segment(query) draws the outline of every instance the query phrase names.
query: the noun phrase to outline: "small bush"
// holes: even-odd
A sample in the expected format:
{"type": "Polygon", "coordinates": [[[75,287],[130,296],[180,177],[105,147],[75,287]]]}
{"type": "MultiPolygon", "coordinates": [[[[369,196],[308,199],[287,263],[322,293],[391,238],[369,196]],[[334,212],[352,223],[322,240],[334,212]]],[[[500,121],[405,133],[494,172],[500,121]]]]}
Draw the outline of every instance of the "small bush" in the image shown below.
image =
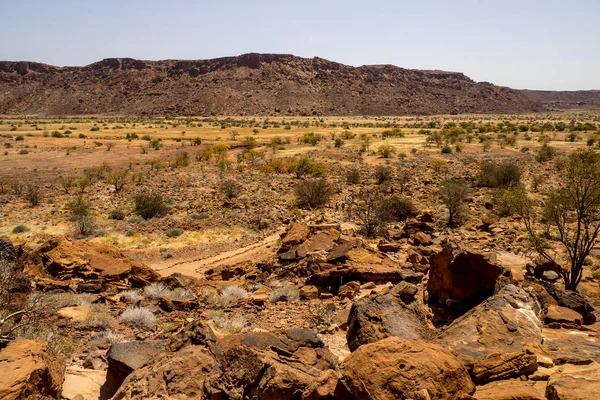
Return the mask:
{"type": "Polygon", "coordinates": [[[117,209],[112,211],[111,211],[109,215],[109,219],[118,220],[123,220],[125,219],[125,215],[122,210],[117,209]]]}
{"type": "Polygon", "coordinates": [[[194,298],[195,294],[191,291],[187,289],[179,287],[178,287],[171,292],[171,297],[179,299],[183,299],[194,298]]]}
{"type": "Polygon", "coordinates": [[[346,180],[348,184],[356,184],[360,183],[360,172],[359,168],[355,167],[351,167],[346,173],[346,180]]]}
{"type": "Polygon", "coordinates": [[[143,191],[134,197],[135,208],[135,212],[143,218],[148,219],[155,217],[160,217],[164,216],[168,212],[168,208],[163,198],[160,194],[143,191]]]}
{"type": "Polygon", "coordinates": [[[38,185],[32,184],[27,185],[27,190],[25,194],[25,197],[32,207],[38,206],[42,199],[42,193],[38,185]]]}
{"type": "Polygon", "coordinates": [[[293,286],[289,285],[280,287],[273,290],[268,298],[272,302],[281,302],[279,301],[295,302],[299,300],[299,290],[293,286]]]}
{"type": "Polygon", "coordinates": [[[375,171],[375,178],[378,184],[382,184],[388,181],[392,178],[392,171],[390,168],[383,166],[378,166],[375,171]]]}
{"type": "Polygon", "coordinates": [[[165,285],[159,282],[154,282],[143,288],[143,292],[145,297],[151,299],[156,299],[160,297],[170,297],[171,292],[165,285]]]}
{"type": "Polygon", "coordinates": [[[413,217],[417,215],[417,209],[409,199],[404,197],[392,196],[383,200],[380,206],[382,215],[393,221],[405,221],[409,217],[413,217]]]}
{"type": "Polygon", "coordinates": [[[442,199],[449,212],[448,221],[448,226],[453,227],[459,223],[464,215],[464,204],[467,200],[470,194],[470,189],[467,183],[463,181],[445,180],[440,185],[439,192],[442,199]]]}
{"type": "Polygon", "coordinates": [[[233,286],[229,286],[225,287],[221,292],[221,295],[228,300],[238,300],[243,299],[249,296],[249,294],[244,288],[237,286],[231,285],[233,286]]]}
{"type": "Polygon", "coordinates": [[[396,148],[393,146],[388,144],[384,144],[380,146],[379,145],[378,152],[383,158],[389,158],[395,154],[396,154],[396,148]]]}
{"type": "Polygon", "coordinates": [[[231,200],[239,196],[239,195],[242,191],[242,186],[235,181],[233,180],[226,180],[222,182],[220,187],[221,191],[227,198],[231,200]]]}
{"type": "Polygon", "coordinates": [[[19,225],[15,227],[14,227],[12,231],[13,234],[18,234],[27,232],[30,230],[27,226],[23,225],[19,225]]]}
{"type": "Polygon", "coordinates": [[[179,228],[175,228],[167,230],[166,235],[167,237],[172,238],[177,237],[183,234],[184,232],[184,230],[179,228]]]}
{"type": "Polygon", "coordinates": [[[452,152],[452,147],[447,145],[442,147],[441,152],[443,154],[451,154],[452,152]]]}
{"type": "Polygon", "coordinates": [[[120,293],[121,298],[123,298],[126,302],[130,303],[134,303],[142,299],[143,298],[139,290],[125,290],[120,293]]]}
{"type": "Polygon", "coordinates": [[[537,153],[535,157],[535,160],[539,162],[546,162],[550,161],[555,157],[557,152],[555,148],[552,147],[547,144],[544,144],[537,153]]]}
{"type": "Polygon", "coordinates": [[[318,208],[323,206],[328,203],[333,191],[333,190],[329,183],[324,179],[319,179],[317,180],[306,180],[298,183],[295,187],[294,192],[296,197],[297,205],[302,208],[318,208]]]}
{"type": "Polygon", "coordinates": [[[246,319],[242,316],[229,316],[224,312],[220,310],[210,310],[205,313],[205,318],[212,320],[214,322],[218,329],[226,331],[232,333],[239,333],[243,331],[247,324],[246,319]]]}
{"type": "Polygon", "coordinates": [[[478,185],[484,187],[497,188],[501,187],[506,188],[514,186],[520,183],[521,177],[521,170],[517,164],[509,161],[499,165],[494,164],[489,162],[485,162],[481,165],[477,180],[478,185]]]}
{"type": "Polygon", "coordinates": [[[93,312],[83,321],[83,325],[88,328],[95,329],[103,329],[105,330],[114,327],[115,323],[115,319],[110,313],[106,312],[93,312]]]}
{"type": "Polygon", "coordinates": [[[121,315],[121,320],[124,324],[144,330],[151,330],[154,326],[156,322],[156,317],[151,311],[146,308],[142,307],[128,307],[121,315]]]}

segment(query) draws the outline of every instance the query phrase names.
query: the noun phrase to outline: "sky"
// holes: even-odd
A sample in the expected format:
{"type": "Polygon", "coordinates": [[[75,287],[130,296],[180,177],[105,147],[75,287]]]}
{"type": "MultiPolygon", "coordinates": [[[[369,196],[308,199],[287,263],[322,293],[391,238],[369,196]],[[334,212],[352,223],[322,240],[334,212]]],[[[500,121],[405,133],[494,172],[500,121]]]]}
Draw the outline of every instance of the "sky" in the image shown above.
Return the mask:
{"type": "Polygon", "coordinates": [[[315,56],[350,65],[391,64],[405,68],[445,70],[463,72],[472,79],[520,89],[567,90],[600,89],[600,1],[596,0],[446,0],[360,0],[309,0],[297,1],[275,0],[119,0],[0,0],[0,60],[41,62],[59,66],[82,66],[105,58],[126,57],[148,60],[175,59],[205,59],[243,54],[251,52],[292,54],[310,58],[315,56]]]}

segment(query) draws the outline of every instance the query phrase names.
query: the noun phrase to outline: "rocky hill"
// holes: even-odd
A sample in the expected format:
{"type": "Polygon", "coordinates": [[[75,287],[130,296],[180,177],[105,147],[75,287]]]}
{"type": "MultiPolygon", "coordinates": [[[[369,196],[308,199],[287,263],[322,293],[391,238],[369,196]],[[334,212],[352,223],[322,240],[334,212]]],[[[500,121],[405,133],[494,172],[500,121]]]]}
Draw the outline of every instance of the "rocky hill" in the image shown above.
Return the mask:
{"type": "Polygon", "coordinates": [[[163,61],[143,61],[131,59],[108,59],[83,67],[58,67],[32,62],[0,62],[0,114],[71,115],[102,114],[133,115],[396,115],[474,113],[515,113],[536,111],[540,106],[520,91],[487,83],[477,83],[460,73],[438,71],[410,70],[388,65],[352,67],[318,58],[308,59],[291,55],[257,54],[252,53],[235,57],[190,61],[167,60],[163,61]]]}
{"type": "Polygon", "coordinates": [[[600,107],[600,90],[568,91],[554,91],[532,90],[520,90],[524,95],[534,101],[548,108],[553,109],[593,108],[597,108],[600,107]]]}

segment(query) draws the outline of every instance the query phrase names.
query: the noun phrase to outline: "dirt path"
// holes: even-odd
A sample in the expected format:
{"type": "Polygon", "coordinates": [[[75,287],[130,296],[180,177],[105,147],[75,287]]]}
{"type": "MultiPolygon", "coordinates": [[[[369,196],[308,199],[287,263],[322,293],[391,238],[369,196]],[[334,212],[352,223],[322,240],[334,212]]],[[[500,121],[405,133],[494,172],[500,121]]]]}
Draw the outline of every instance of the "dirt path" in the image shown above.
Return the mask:
{"type": "Polygon", "coordinates": [[[183,261],[176,262],[168,266],[153,266],[154,269],[163,276],[167,276],[173,273],[178,273],[202,279],[204,271],[210,267],[215,267],[223,265],[230,265],[250,260],[256,262],[269,258],[276,252],[277,248],[276,244],[280,239],[280,234],[284,231],[278,231],[258,242],[254,243],[247,246],[240,248],[220,253],[208,258],[183,261]]]}

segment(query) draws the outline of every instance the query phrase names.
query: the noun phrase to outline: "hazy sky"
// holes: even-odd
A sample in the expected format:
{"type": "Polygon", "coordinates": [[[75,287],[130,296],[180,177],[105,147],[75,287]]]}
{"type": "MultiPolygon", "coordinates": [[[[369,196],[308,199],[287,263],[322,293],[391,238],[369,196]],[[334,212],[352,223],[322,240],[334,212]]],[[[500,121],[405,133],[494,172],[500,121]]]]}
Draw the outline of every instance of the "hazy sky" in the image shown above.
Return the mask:
{"type": "Polygon", "coordinates": [[[317,56],[350,65],[391,64],[407,68],[461,71],[473,79],[518,88],[566,90],[600,89],[600,0],[505,0],[355,1],[215,0],[211,1],[173,0],[0,0],[0,60],[19,60],[36,61],[57,65],[85,65],[108,57],[127,57],[143,59],[205,59],[252,52],[293,54],[305,57],[317,56]]]}

